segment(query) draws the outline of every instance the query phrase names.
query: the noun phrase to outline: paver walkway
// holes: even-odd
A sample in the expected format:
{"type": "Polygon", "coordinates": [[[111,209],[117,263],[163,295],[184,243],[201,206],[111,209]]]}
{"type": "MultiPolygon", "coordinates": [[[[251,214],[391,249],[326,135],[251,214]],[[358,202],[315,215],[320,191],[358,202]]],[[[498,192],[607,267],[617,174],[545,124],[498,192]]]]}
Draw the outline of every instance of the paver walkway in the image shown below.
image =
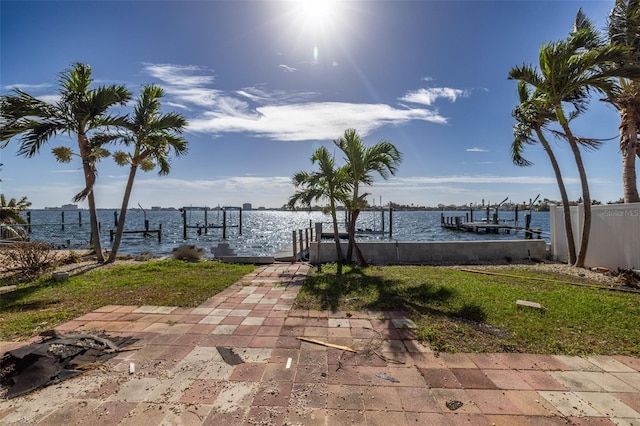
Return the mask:
{"type": "MultiPolygon", "coordinates": [[[[107,306],[57,327],[59,331],[84,330],[105,330],[111,335],[137,336],[142,349],[122,353],[107,362],[103,368],[11,400],[0,401],[0,424],[59,425],[89,424],[104,425],[386,425],[640,425],[640,358],[603,356],[585,357],[515,354],[435,354],[412,338],[411,322],[403,312],[373,312],[359,313],[303,311],[291,310],[292,303],[309,267],[302,264],[275,264],[262,267],[195,309],[147,306],[107,306]],[[216,347],[232,348],[245,363],[230,365],[224,361],[216,347]],[[354,348],[357,354],[298,340],[302,336],[354,348]]],[[[0,352],[10,349],[4,344],[0,352]]]]}

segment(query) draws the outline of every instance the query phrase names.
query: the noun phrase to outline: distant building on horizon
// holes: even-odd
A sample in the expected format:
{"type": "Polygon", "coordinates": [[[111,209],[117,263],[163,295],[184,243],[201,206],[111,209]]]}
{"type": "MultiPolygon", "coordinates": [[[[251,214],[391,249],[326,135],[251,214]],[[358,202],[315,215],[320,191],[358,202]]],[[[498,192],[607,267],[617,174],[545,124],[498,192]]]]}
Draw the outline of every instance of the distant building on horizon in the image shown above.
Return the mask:
{"type": "Polygon", "coordinates": [[[252,210],[252,204],[250,203],[245,203],[242,205],[242,209],[245,210],[252,210]]]}
{"type": "Polygon", "coordinates": [[[44,210],[78,210],[78,205],[76,204],[65,204],[60,207],[44,207],[44,210]]]}

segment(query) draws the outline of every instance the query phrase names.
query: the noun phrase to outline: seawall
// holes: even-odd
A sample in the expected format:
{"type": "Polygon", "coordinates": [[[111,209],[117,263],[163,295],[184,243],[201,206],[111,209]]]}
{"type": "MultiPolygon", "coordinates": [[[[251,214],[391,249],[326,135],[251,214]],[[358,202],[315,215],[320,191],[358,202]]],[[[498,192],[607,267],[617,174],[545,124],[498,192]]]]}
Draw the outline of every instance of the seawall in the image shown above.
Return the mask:
{"type": "MultiPolygon", "coordinates": [[[[468,263],[488,261],[512,261],[534,259],[544,259],[546,254],[546,242],[542,240],[489,240],[485,241],[460,241],[448,242],[444,241],[422,242],[359,242],[358,244],[366,261],[371,264],[383,265],[392,264],[433,264],[457,262],[462,263],[468,263]]],[[[313,264],[337,261],[335,242],[323,242],[319,244],[315,242],[309,246],[309,261],[313,264]]],[[[346,254],[347,242],[341,243],[343,254],[346,254]]]]}

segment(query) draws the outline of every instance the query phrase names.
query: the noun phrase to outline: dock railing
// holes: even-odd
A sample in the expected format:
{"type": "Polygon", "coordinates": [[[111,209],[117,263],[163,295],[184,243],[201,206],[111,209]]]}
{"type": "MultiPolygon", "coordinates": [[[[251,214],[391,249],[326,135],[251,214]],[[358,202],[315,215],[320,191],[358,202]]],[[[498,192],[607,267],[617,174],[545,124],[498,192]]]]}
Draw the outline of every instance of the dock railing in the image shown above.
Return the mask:
{"type": "Polygon", "coordinates": [[[314,228],[312,228],[312,224],[310,220],[309,227],[292,231],[292,250],[293,258],[292,262],[297,262],[297,261],[308,257],[310,241],[311,243],[314,239],[314,234],[317,239],[319,234],[318,232],[314,233],[314,228]]]}

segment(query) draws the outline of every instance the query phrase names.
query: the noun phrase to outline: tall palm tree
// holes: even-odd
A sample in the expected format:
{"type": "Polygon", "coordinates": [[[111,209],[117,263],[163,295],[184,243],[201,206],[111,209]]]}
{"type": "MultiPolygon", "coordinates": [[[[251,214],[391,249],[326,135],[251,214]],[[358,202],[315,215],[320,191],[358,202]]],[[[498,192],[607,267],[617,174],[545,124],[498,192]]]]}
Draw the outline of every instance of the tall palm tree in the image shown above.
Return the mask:
{"type": "Polygon", "coordinates": [[[332,219],[337,257],[337,274],[341,275],[342,271],[343,257],[339,235],[337,213],[336,211],[337,203],[344,203],[347,197],[348,185],[349,184],[347,171],[345,167],[337,167],[333,157],[329,152],[326,147],[320,147],[313,154],[311,158],[311,162],[318,165],[319,170],[311,173],[304,171],[296,173],[293,178],[293,183],[295,187],[300,189],[291,196],[288,202],[289,207],[294,208],[299,203],[305,206],[310,207],[312,201],[317,201],[323,199],[329,200],[329,209],[332,219]]]}
{"type": "Polygon", "coordinates": [[[569,125],[569,115],[566,110],[567,104],[571,105],[577,112],[586,111],[589,95],[594,91],[612,97],[616,90],[614,78],[635,76],[635,70],[614,67],[614,64],[622,62],[625,54],[624,49],[609,45],[603,46],[602,39],[581,10],[577,13],[574,29],[567,39],[556,42],[546,43],[541,47],[539,57],[539,70],[527,65],[512,68],[509,74],[510,79],[520,80],[532,86],[547,105],[554,112],[555,118],[561,128],[574,156],[580,179],[584,206],[584,219],[580,251],[574,265],[578,267],[584,267],[589,241],[591,222],[591,201],[587,177],[579,147],[579,139],[573,133],[569,125]]]}
{"type": "MultiPolygon", "coordinates": [[[[640,198],[637,187],[636,164],[636,156],[640,154],[640,146],[637,135],[640,131],[640,81],[631,79],[619,78],[620,89],[616,97],[604,99],[617,108],[621,117],[619,129],[620,133],[620,149],[622,156],[622,166],[623,198],[625,203],[640,202],[640,198]]],[[[640,60],[640,0],[617,0],[609,16],[608,23],[608,40],[611,45],[625,47],[629,50],[625,63],[639,64],[640,60]]]]}
{"type": "Polygon", "coordinates": [[[563,205],[565,232],[567,239],[569,257],[568,262],[573,265],[576,261],[576,250],[569,207],[569,201],[558,162],[552,149],[543,132],[548,123],[554,119],[553,112],[543,108],[546,103],[537,101],[534,94],[529,89],[526,83],[518,81],[518,94],[520,103],[514,110],[512,114],[516,121],[513,131],[514,135],[514,140],[511,146],[512,160],[517,166],[524,167],[531,166],[531,162],[521,156],[525,145],[537,143],[532,134],[534,133],[548,156],[555,174],[563,205]]]}
{"type": "Polygon", "coordinates": [[[360,185],[371,185],[373,181],[373,172],[377,173],[385,180],[395,174],[403,156],[392,143],[384,140],[369,147],[365,146],[355,129],[347,129],[342,137],[334,141],[344,154],[352,191],[347,207],[350,213],[349,227],[348,231],[349,243],[346,261],[351,262],[354,249],[358,257],[358,261],[362,266],[366,263],[355,241],[355,227],[357,218],[361,209],[365,205],[367,193],[360,194],[360,185]]]}
{"type": "MultiPolygon", "coordinates": [[[[76,135],[78,151],[82,164],[85,185],[84,189],[74,196],[74,201],[88,200],[91,229],[91,239],[99,264],[104,261],[101,246],[94,191],[97,172],[96,164],[106,153],[101,144],[92,142],[90,135],[95,129],[122,124],[122,117],[109,115],[108,110],[116,105],[124,106],[131,96],[123,85],[100,86],[96,88],[89,88],[92,82],[91,69],[87,64],[75,63],[71,68],[59,74],[59,99],[53,104],[38,99],[18,89],[14,90],[14,94],[0,97],[0,111],[2,119],[0,123],[0,143],[6,145],[11,138],[21,135],[21,143],[17,153],[26,157],[31,157],[38,153],[43,145],[51,139],[60,134],[76,135]]],[[[69,160],[69,150],[57,150],[64,155],[57,159],[69,160]]]]}
{"type": "Polygon", "coordinates": [[[170,171],[169,155],[172,150],[177,157],[187,152],[187,141],[180,136],[187,123],[186,119],[180,114],[172,113],[161,114],[161,108],[160,99],[164,96],[164,92],[160,87],[153,85],[146,85],[143,89],[135,107],[133,116],[125,118],[122,128],[126,129],[124,134],[101,134],[96,137],[103,142],[118,139],[122,140],[125,144],[133,146],[133,152],[118,151],[114,152],[113,157],[118,164],[123,166],[128,165],[130,169],[121,207],[120,214],[113,245],[107,263],[115,262],[124,229],[127,209],[137,170],[149,171],[158,166],[160,175],[167,175],[170,171]]]}

